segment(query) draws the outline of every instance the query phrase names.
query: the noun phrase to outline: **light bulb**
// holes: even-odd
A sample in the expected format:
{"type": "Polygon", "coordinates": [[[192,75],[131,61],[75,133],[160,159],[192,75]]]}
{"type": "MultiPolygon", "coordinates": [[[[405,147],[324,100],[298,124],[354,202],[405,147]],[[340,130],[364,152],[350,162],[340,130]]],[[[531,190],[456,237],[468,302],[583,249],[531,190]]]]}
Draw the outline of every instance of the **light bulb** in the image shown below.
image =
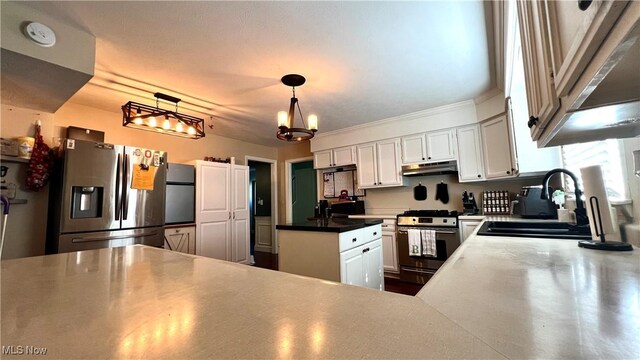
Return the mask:
{"type": "Polygon", "coordinates": [[[177,132],[181,132],[179,133],[183,132],[183,126],[181,122],[179,122],[176,124],[175,131],[177,132]]]}
{"type": "Polygon", "coordinates": [[[311,130],[317,130],[318,128],[318,119],[316,115],[314,114],[310,114],[308,117],[308,129],[311,130]]]}
{"type": "Polygon", "coordinates": [[[171,121],[170,123],[169,119],[165,119],[163,123],[163,129],[168,130],[171,128],[171,121]]]}
{"type": "Polygon", "coordinates": [[[143,121],[139,116],[134,119],[134,124],[138,125],[142,125],[143,123],[143,121]]]}
{"type": "Polygon", "coordinates": [[[288,116],[287,112],[283,111],[279,111],[281,112],[278,112],[277,117],[278,127],[288,127],[288,116]]]}
{"type": "Polygon", "coordinates": [[[155,117],[150,117],[148,121],[148,125],[151,127],[156,127],[157,125],[157,123],[155,117]]]}
{"type": "Polygon", "coordinates": [[[195,135],[196,133],[196,129],[191,126],[189,126],[187,132],[190,135],[195,135]]]}

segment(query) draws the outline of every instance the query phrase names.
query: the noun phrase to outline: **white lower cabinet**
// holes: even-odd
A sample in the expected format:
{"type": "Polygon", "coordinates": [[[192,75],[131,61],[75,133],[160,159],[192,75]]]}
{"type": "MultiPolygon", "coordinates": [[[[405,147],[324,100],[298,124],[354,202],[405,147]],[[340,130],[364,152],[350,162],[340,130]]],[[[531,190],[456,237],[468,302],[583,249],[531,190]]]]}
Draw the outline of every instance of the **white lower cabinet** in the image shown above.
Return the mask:
{"type": "Polygon", "coordinates": [[[382,225],[382,236],[383,258],[383,268],[385,272],[394,273],[399,273],[398,258],[396,236],[396,230],[395,225],[396,221],[391,219],[385,219],[382,225]]]}
{"type": "Polygon", "coordinates": [[[360,286],[384,291],[383,270],[382,264],[383,260],[382,243],[381,239],[377,239],[366,244],[340,253],[340,268],[341,282],[346,284],[360,286]]]}
{"type": "Polygon", "coordinates": [[[165,229],[164,242],[164,249],[191,254],[196,254],[196,226],[186,226],[184,227],[173,227],[165,229]]]}
{"type": "Polygon", "coordinates": [[[380,290],[384,290],[384,280],[382,234],[382,225],[373,225],[359,229],[341,233],[297,230],[278,230],[279,252],[279,270],[284,272],[333,281],[380,290]]]}
{"type": "Polygon", "coordinates": [[[459,221],[461,230],[461,242],[464,242],[473,232],[476,228],[483,221],[481,220],[464,220],[460,219],[459,221]]]}

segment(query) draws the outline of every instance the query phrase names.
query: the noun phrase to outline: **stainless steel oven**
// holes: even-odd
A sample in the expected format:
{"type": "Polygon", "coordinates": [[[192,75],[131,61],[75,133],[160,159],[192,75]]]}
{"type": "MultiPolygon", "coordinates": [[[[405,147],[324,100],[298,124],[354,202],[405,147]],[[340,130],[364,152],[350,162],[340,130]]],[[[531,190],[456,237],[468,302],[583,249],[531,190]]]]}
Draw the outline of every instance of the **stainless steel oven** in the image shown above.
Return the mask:
{"type": "Polygon", "coordinates": [[[456,211],[451,212],[444,210],[431,211],[429,210],[420,210],[418,211],[408,211],[397,216],[396,238],[398,247],[400,271],[400,279],[409,282],[421,284],[425,284],[454,252],[461,244],[456,211]],[[409,254],[408,229],[425,230],[434,230],[436,237],[436,256],[413,256],[409,254]]]}

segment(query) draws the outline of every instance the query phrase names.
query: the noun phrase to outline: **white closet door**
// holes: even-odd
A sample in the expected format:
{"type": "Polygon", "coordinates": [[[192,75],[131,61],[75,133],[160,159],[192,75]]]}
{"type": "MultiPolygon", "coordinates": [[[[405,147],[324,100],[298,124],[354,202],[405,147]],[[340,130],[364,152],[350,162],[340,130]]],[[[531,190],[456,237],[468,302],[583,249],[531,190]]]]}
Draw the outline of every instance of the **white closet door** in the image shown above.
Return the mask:
{"type": "Polygon", "coordinates": [[[232,248],[231,261],[243,263],[248,263],[250,254],[250,235],[249,228],[250,224],[249,217],[249,166],[232,165],[232,204],[232,248]]]}

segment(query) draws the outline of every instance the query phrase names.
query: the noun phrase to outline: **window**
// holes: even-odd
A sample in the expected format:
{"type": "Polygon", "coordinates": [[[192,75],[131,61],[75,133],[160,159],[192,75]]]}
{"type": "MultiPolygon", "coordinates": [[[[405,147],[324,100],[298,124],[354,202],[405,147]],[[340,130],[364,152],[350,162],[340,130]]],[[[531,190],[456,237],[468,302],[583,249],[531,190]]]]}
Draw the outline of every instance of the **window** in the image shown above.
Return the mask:
{"type": "MultiPolygon", "coordinates": [[[[583,188],[582,183],[580,168],[595,165],[601,165],[607,194],[610,201],[623,201],[628,200],[627,189],[625,178],[625,173],[622,166],[622,161],[620,147],[620,142],[617,140],[605,140],[586,143],[566,145],[562,145],[562,159],[565,168],[575,174],[580,183],[580,187],[583,188]]],[[[565,189],[569,192],[574,192],[573,184],[567,175],[565,178],[565,189]]]]}

